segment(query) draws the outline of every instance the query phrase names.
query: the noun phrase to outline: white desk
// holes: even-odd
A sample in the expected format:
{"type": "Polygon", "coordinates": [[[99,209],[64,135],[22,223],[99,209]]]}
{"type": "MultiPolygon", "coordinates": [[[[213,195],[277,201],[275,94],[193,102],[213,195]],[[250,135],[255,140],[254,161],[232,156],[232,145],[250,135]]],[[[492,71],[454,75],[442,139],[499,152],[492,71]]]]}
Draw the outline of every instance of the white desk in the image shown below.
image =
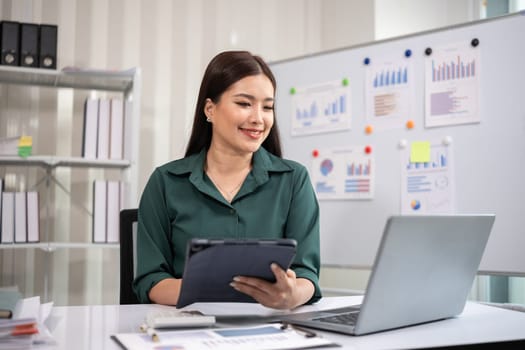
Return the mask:
{"type": "MultiPolygon", "coordinates": [[[[356,337],[326,332],[317,332],[342,345],[342,349],[387,349],[400,348],[404,349],[513,341],[522,340],[521,347],[525,347],[525,313],[514,311],[468,302],[464,311],[460,316],[450,319],[391,331],[356,337]]],[[[151,305],[108,305],[104,306],[82,306],[54,307],[50,317],[46,323],[58,344],[56,347],[46,347],[40,349],[120,349],[116,343],[110,339],[110,335],[117,333],[137,332],[148,310],[154,306],[151,305]]],[[[359,302],[361,297],[326,297],[315,308],[354,305],[359,302]]]]}

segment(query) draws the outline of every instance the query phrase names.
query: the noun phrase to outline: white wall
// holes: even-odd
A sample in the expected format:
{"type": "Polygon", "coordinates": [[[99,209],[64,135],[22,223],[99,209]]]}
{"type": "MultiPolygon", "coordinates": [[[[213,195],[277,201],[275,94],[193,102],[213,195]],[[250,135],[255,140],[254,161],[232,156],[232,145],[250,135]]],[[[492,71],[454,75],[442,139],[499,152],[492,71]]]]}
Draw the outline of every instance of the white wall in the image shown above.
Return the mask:
{"type": "Polygon", "coordinates": [[[480,9],[480,0],[386,0],[375,0],[375,39],[383,39],[447,26],[462,23],[479,19],[480,9]]]}

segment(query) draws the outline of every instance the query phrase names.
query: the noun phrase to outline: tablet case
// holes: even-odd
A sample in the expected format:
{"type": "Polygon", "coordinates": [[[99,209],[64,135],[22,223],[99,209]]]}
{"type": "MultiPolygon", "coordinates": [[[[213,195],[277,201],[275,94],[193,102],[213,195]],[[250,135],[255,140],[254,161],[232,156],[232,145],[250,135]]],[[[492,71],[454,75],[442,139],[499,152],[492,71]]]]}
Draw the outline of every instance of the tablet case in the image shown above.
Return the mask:
{"type": "Polygon", "coordinates": [[[271,263],[275,262],[284,269],[288,269],[295,255],[296,249],[296,241],[291,239],[265,240],[220,240],[192,239],[188,244],[186,260],[181,291],[177,305],[177,309],[196,302],[256,302],[253,298],[235,290],[230,284],[235,276],[246,276],[262,278],[271,281],[276,281],[270,267],[271,263]]]}

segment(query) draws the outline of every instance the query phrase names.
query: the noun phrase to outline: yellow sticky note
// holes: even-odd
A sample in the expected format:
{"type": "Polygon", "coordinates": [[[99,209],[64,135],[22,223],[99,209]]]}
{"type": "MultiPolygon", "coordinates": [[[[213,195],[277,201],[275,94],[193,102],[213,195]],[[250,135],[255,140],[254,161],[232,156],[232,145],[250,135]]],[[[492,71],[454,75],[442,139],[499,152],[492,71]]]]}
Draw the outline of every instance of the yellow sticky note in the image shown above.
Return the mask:
{"type": "Polygon", "coordinates": [[[21,147],[28,146],[32,146],[32,136],[21,136],[19,140],[18,146],[21,147]]]}
{"type": "Polygon", "coordinates": [[[415,163],[423,163],[430,162],[431,154],[431,146],[429,141],[419,141],[415,142],[412,142],[411,145],[410,162],[415,163]]]}

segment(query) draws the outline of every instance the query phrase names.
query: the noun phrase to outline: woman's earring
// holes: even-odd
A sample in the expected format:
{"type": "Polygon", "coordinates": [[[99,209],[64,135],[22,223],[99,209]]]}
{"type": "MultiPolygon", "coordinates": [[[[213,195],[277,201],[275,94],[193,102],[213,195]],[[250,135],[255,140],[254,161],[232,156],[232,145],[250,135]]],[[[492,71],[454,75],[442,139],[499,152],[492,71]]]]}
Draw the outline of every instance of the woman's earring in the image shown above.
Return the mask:
{"type": "Polygon", "coordinates": [[[208,117],[206,117],[206,121],[209,123],[211,123],[211,119],[208,117]]]}

